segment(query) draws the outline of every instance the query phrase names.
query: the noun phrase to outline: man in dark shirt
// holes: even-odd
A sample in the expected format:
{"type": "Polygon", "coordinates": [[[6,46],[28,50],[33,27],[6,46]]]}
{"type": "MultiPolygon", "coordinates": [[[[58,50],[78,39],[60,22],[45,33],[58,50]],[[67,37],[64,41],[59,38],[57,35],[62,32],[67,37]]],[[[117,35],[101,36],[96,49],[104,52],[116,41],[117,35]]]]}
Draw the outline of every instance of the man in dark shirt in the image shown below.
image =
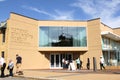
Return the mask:
{"type": "Polygon", "coordinates": [[[21,73],[22,72],[21,67],[22,61],[22,57],[17,54],[16,57],[16,73],[21,73]]]}

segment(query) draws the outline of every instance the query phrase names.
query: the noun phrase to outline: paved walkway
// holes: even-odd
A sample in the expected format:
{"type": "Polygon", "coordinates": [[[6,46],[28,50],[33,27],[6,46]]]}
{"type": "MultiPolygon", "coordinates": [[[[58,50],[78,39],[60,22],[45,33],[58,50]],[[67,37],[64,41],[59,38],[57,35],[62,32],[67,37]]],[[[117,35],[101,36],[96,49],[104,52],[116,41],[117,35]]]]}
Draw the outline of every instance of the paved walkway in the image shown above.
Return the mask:
{"type": "Polygon", "coordinates": [[[120,70],[108,70],[98,71],[94,72],[93,70],[80,70],[76,71],[60,70],[24,70],[24,75],[19,76],[11,78],[12,77],[0,78],[0,80],[120,80],[120,70]]]}
{"type": "Polygon", "coordinates": [[[61,70],[24,70],[24,75],[23,75],[24,77],[35,78],[45,80],[120,80],[120,70],[108,70],[98,71],[94,72],[93,70],[83,70],[75,71],[61,70]]]}
{"type": "Polygon", "coordinates": [[[33,80],[31,79],[24,78],[18,77],[6,77],[4,78],[0,78],[0,80],[33,80]]]}

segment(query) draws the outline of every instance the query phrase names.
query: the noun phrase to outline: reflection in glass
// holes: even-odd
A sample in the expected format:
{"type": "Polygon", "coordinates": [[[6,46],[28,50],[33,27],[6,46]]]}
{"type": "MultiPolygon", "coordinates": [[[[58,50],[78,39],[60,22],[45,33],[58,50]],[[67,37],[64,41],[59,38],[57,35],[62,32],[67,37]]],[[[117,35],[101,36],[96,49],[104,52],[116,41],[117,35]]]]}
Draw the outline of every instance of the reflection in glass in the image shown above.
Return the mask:
{"type": "Polygon", "coordinates": [[[78,47],[76,46],[81,47],[79,46],[85,47],[87,46],[86,35],[86,28],[84,27],[51,27],[53,26],[49,27],[43,26],[45,27],[40,27],[39,32],[40,32],[39,35],[39,46],[42,47],[54,46],[57,47],[63,47],[67,46],[65,47],[71,47],[73,46],[78,47]]]}

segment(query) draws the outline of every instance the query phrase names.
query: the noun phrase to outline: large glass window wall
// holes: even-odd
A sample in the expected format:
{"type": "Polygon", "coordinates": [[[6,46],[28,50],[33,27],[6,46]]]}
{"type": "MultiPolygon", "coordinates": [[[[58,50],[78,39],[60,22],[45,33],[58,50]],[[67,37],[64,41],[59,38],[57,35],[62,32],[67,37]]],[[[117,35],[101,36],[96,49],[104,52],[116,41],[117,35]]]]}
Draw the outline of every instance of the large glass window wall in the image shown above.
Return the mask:
{"type": "Polygon", "coordinates": [[[102,42],[103,56],[105,61],[105,65],[110,66],[115,66],[120,65],[120,42],[116,41],[106,37],[102,37],[102,42]]]}
{"type": "Polygon", "coordinates": [[[39,27],[39,47],[73,47],[71,46],[76,47],[85,47],[87,46],[86,33],[86,27],[56,27],[48,26],[50,27],[44,26],[43,27],[39,27]]]}
{"type": "Polygon", "coordinates": [[[105,50],[120,50],[120,42],[118,42],[109,38],[105,37],[102,37],[102,49],[105,50]]]}

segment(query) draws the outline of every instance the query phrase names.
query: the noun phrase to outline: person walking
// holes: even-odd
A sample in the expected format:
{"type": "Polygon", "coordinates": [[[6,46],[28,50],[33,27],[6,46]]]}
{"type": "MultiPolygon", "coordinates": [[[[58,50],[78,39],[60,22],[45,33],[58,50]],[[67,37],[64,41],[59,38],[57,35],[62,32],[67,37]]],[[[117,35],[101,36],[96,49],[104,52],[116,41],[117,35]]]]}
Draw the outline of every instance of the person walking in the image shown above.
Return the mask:
{"type": "Polygon", "coordinates": [[[65,57],[64,59],[63,57],[62,62],[63,69],[65,69],[66,64],[65,63],[65,57]]]}
{"type": "Polygon", "coordinates": [[[9,70],[9,76],[13,76],[13,72],[14,64],[12,60],[10,58],[7,69],[9,70]]]}
{"type": "Polygon", "coordinates": [[[16,55],[16,73],[20,74],[18,75],[23,74],[23,73],[21,69],[22,61],[22,57],[17,54],[16,55]]]}
{"type": "Polygon", "coordinates": [[[4,71],[6,67],[6,65],[5,61],[3,57],[0,57],[0,61],[1,71],[1,77],[5,77],[4,71]]]}
{"type": "Polygon", "coordinates": [[[82,65],[83,61],[80,60],[80,69],[84,68],[83,67],[82,65]]]}
{"type": "Polygon", "coordinates": [[[100,70],[105,69],[104,64],[104,60],[102,56],[100,58],[100,69],[102,69],[100,70]]]}
{"type": "Polygon", "coordinates": [[[80,59],[78,57],[76,60],[77,68],[78,71],[80,68],[80,59]]]}

